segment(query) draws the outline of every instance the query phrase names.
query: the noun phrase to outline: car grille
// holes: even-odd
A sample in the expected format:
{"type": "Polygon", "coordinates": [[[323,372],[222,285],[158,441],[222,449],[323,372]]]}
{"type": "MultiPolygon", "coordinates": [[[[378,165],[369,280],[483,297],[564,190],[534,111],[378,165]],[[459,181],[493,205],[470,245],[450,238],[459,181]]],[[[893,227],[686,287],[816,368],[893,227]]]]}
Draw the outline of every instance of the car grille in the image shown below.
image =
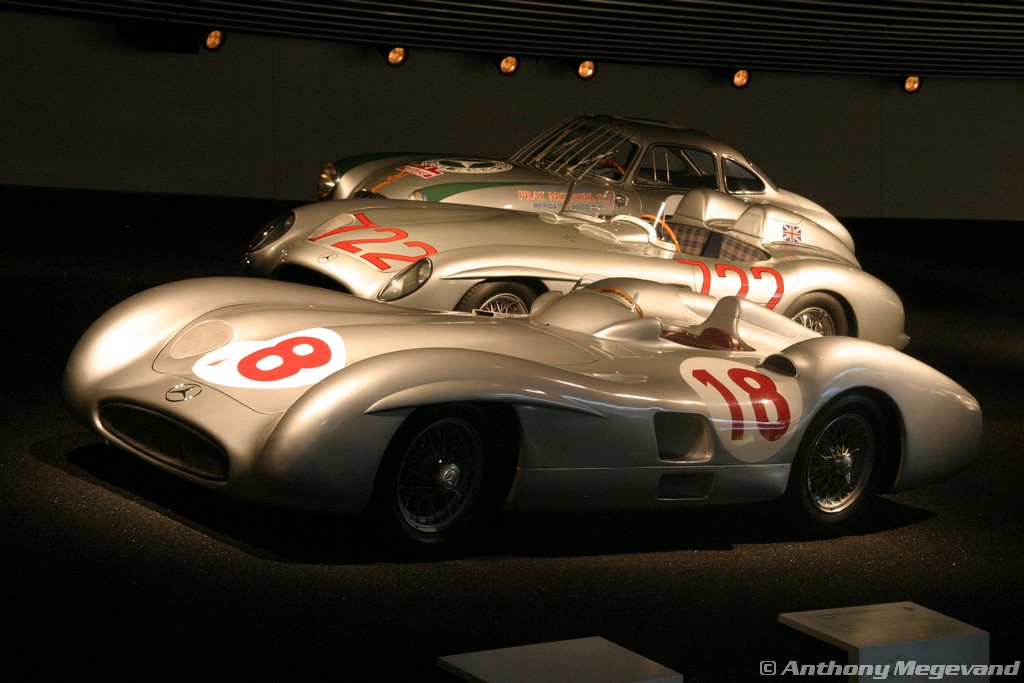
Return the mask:
{"type": "Polygon", "coordinates": [[[190,427],[171,418],[137,406],[120,403],[107,403],[100,407],[100,419],[105,429],[128,444],[161,462],[199,477],[212,480],[225,480],[228,475],[228,459],[223,450],[214,442],[190,427]]]}
{"type": "Polygon", "coordinates": [[[350,196],[350,198],[361,199],[388,199],[386,195],[369,190],[359,190],[354,192],[350,196]]]}

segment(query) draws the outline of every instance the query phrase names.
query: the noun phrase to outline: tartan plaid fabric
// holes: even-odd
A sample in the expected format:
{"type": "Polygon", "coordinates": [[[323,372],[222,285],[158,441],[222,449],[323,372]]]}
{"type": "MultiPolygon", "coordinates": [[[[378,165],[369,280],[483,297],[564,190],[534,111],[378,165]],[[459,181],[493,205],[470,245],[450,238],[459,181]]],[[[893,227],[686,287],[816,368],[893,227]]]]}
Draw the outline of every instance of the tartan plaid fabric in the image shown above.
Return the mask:
{"type": "MultiPolygon", "coordinates": [[[[711,236],[711,231],[706,228],[691,226],[679,223],[668,222],[677,239],[681,253],[693,255],[703,255],[711,236]]],[[[767,254],[760,249],[722,234],[720,249],[717,254],[708,254],[707,257],[725,260],[748,262],[767,259],[767,254]]]]}
{"type": "Polygon", "coordinates": [[[734,239],[726,237],[723,242],[719,258],[725,260],[745,262],[749,262],[763,260],[767,258],[767,254],[760,249],[734,239]]]}
{"type": "Polygon", "coordinates": [[[700,255],[703,251],[708,241],[709,233],[707,229],[688,226],[677,223],[669,223],[679,243],[680,251],[687,254],[700,255]]]}

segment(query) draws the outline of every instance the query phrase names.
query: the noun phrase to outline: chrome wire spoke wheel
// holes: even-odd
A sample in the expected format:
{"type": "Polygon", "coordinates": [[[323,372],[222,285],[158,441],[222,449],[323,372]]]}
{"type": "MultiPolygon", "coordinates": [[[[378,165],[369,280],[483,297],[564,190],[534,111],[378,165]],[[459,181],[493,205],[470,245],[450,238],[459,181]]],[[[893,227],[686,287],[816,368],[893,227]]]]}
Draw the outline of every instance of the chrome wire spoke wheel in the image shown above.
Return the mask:
{"type": "Polygon", "coordinates": [[[800,296],[786,309],[785,315],[807,328],[824,336],[845,336],[856,333],[856,321],[853,316],[835,296],[825,292],[812,292],[800,296]]]}
{"type": "Polygon", "coordinates": [[[877,449],[874,430],[869,420],[860,414],[846,413],[830,421],[820,432],[811,448],[807,470],[806,484],[808,493],[814,506],[823,513],[838,513],[852,506],[867,488],[876,456],[877,449]]]}
{"type": "Polygon", "coordinates": [[[809,307],[798,312],[793,318],[797,322],[807,328],[824,336],[833,336],[837,334],[837,326],[832,316],[827,310],[817,307],[809,307]]]}
{"type": "Polygon", "coordinates": [[[401,516],[410,527],[425,533],[437,533],[456,523],[473,505],[480,491],[483,474],[483,446],[477,433],[470,424],[462,419],[452,417],[438,420],[425,427],[410,443],[399,466],[397,480],[397,505],[401,516]]]}
{"type": "Polygon", "coordinates": [[[537,291],[525,283],[510,281],[479,282],[466,293],[453,310],[466,312],[477,310],[500,314],[520,315],[528,314],[531,306],[537,296],[537,291]]]}
{"type": "Polygon", "coordinates": [[[484,311],[505,314],[513,314],[517,315],[530,313],[528,304],[519,297],[510,293],[504,293],[493,296],[487,300],[477,308],[484,311]]]}

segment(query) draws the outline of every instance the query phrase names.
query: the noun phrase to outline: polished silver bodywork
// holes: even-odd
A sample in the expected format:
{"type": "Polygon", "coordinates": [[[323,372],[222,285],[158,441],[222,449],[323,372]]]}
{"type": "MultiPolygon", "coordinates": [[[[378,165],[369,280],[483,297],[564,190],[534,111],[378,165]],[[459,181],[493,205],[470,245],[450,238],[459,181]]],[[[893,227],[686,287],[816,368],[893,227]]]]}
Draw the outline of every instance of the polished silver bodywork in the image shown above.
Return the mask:
{"type": "Polygon", "coordinates": [[[923,485],[962,469],[976,455],[981,431],[981,410],[968,392],[944,375],[889,347],[847,337],[822,337],[786,318],[733,296],[722,300],[652,282],[621,278],[593,283],[567,294],[552,292],[541,297],[528,317],[421,311],[369,301],[315,287],[247,278],[208,278],[169,284],[135,295],[109,311],[84,334],[68,361],[64,384],[65,401],[73,415],[114,445],[183,478],[245,499],[310,510],[350,513],[365,509],[375,485],[383,453],[403,423],[423,408],[457,404],[505,410],[509,419],[499,436],[515,461],[515,478],[503,500],[508,509],[625,509],[737,503],[775,498],[785,491],[793,457],[813,417],[831,401],[855,391],[869,396],[890,415],[895,444],[882,490],[896,491],[923,485]],[[662,337],[668,332],[697,335],[707,327],[730,332],[739,342],[732,350],[698,348],[662,337]],[[695,377],[735,381],[731,401],[695,377]]]}
{"type": "Polygon", "coordinates": [[[366,299],[393,301],[409,307],[443,310],[469,310],[474,304],[466,296],[482,283],[517,283],[536,295],[552,290],[565,292],[584,276],[630,276],[681,286],[718,297],[737,295],[785,315],[795,316],[807,295],[823,293],[835,300],[850,321],[848,334],[902,349],[907,343],[902,302],[891,288],[861,269],[852,251],[834,234],[805,217],[770,204],[751,205],[714,190],[696,188],[680,202],[667,232],[659,221],[621,215],[606,220],[569,212],[534,213],[482,207],[393,200],[342,200],[304,205],[257,237],[244,259],[250,275],[330,286],[366,299]],[[394,296],[387,285],[423,258],[430,260],[430,275],[415,288],[394,296]]]}
{"type": "Polygon", "coordinates": [[[321,199],[366,198],[410,199],[476,205],[538,212],[562,209],[571,179],[579,181],[568,204],[571,211],[598,214],[673,215],[682,197],[693,187],[711,188],[751,203],[770,203],[807,217],[834,233],[852,252],[854,243],[845,227],[824,207],[798,194],[778,187],[741,151],[705,133],[670,123],[618,116],[592,115],[566,120],[532,140],[507,159],[434,153],[383,153],[349,157],[332,162],[322,171],[317,195],[321,199]]]}

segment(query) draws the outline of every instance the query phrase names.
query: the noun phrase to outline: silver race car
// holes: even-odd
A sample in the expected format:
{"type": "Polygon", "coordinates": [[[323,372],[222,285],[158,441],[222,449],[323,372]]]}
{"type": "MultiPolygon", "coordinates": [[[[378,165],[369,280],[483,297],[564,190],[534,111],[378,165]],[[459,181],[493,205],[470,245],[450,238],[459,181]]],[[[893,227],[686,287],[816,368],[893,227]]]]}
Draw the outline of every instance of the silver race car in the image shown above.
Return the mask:
{"type": "Polygon", "coordinates": [[[343,200],[305,205],[287,213],[257,232],[244,259],[249,275],[327,286],[364,298],[418,308],[465,311],[479,309],[525,314],[536,297],[547,291],[568,291],[582,276],[631,276],[677,285],[717,297],[737,295],[797,320],[822,334],[855,336],[902,349],[907,343],[902,302],[892,289],[861,269],[852,251],[832,233],[807,218],[770,204],[752,205],[715,190],[700,188],[691,190],[676,208],[672,221],[656,216],[617,215],[607,219],[571,211],[536,213],[481,207],[395,200],[343,200]]]}
{"type": "Polygon", "coordinates": [[[831,231],[853,252],[853,241],[845,227],[820,204],[777,186],[742,152],[704,133],[669,123],[632,118],[602,115],[577,117],[563,122],[536,138],[507,159],[500,159],[433,153],[387,153],[350,157],[328,164],[319,175],[318,194],[319,199],[365,198],[387,198],[458,203],[539,212],[561,209],[568,193],[571,210],[590,210],[596,197],[607,198],[610,213],[673,215],[682,197],[693,188],[712,188],[752,203],[771,203],[806,217],[831,231]],[[579,181],[573,192],[567,191],[570,181],[579,181]]]}
{"type": "Polygon", "coordinates": [[[82,336],[67,364],[63,391],[71,413],[113,445],[188,481],[243,499],[334,514],[368,511],[399,538],[423,545],[449,541],[477,526],[496,507],[512,510],[664,509],[782,499],[801,525],[840,532],[860,515],[874,493],[922,486],[968,466],[979,448],[982,419],[976,399],[949,378],[892,348],[848,337],[823,337],[790,320],[737,297],[718,299],[667,285],[626,278],[610,279],[540,297],[529,315],[419,311],[365,300],[315,287],[248,278],[209,278],[169,284],[135,295],[109,311],[82,336]]]}

